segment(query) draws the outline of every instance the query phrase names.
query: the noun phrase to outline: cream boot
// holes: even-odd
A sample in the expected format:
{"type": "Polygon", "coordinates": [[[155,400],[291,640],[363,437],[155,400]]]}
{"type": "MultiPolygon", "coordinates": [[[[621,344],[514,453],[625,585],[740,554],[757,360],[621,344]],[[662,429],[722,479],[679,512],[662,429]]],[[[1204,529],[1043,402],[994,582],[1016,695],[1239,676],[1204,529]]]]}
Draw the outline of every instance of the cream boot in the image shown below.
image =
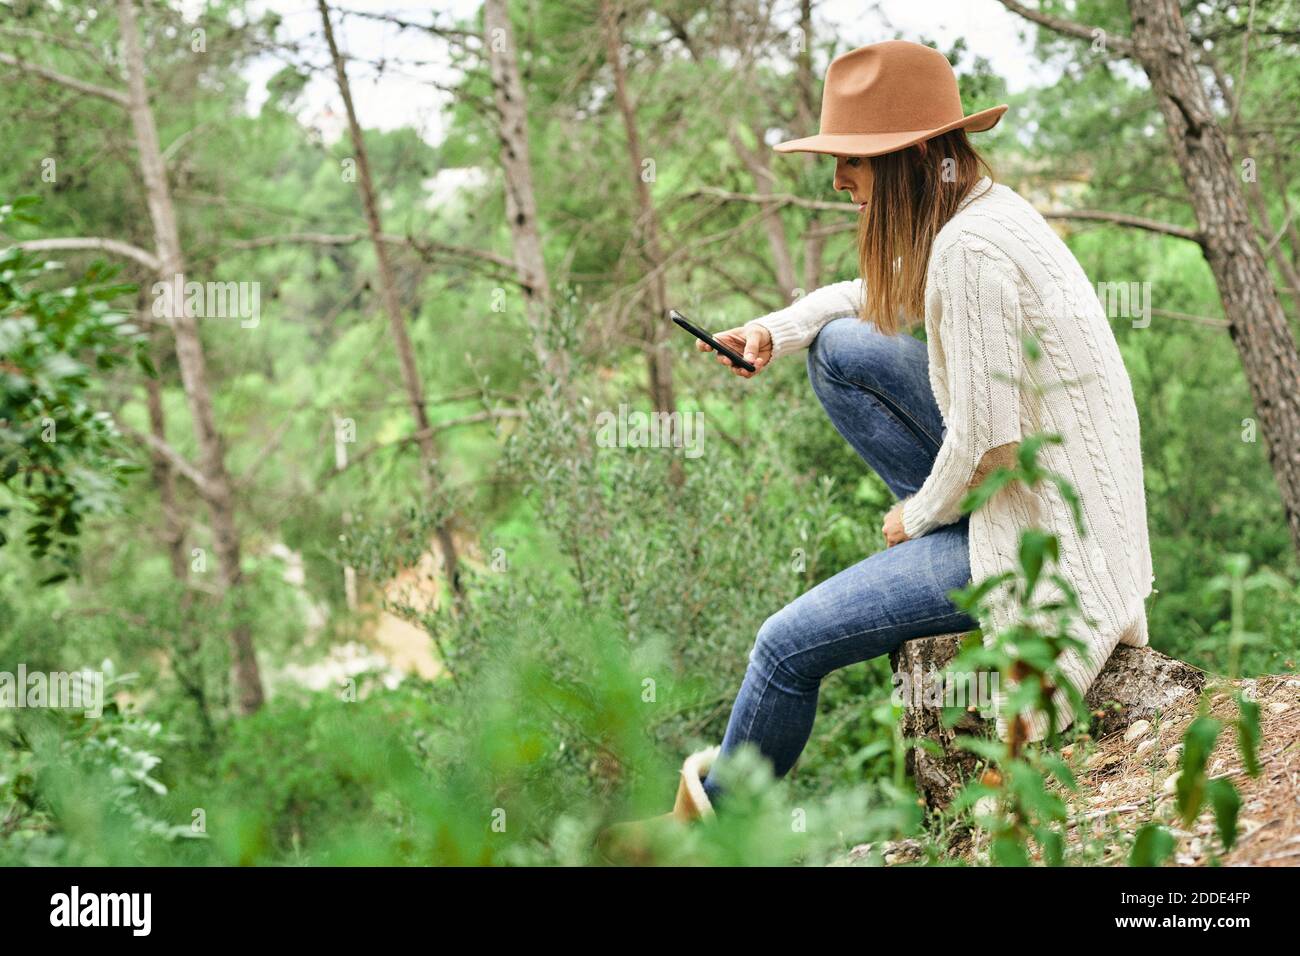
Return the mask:
{"type": "Polygon", "coordinates": [[[720,747],[713,747],[693,754],[686,759],[680,772],[678,789],[673,808],[670,812],[646,819],[613,825],[600,832],[597,838],[597,848],[610,862],[638,864],[650,862],[649,855],[655,833],[667,827],[679,826],[713,818],[714,810],[703,786],[703,782],[720,752],[720,747]]]}

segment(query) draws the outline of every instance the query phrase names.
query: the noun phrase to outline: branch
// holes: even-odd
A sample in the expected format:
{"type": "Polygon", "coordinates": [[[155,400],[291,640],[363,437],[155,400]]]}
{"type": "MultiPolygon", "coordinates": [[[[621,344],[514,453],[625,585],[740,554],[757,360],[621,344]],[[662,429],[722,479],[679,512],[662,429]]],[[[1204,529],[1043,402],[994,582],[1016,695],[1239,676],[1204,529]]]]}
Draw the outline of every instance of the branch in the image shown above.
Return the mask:
{"type": "MultiPolygon", "coordinates": [[[[384,233],[379,238],[384,243],[409,247],[424,259],[430,261],[439,257],[460,259],[493,266],[492,274],[500,279],[521,285],[515,265],[510,259],[489,251],[406,236],[384,233]]],[[[303,232],[257,237],[232,243],[226,249],[243,250],[290,244],[330,246],[348,245],[370,240],[367,233],[336,234],[303,232]]]]}
{"type": "Polygon", "coordinates": [[[111,253],[134,261],[153,272],[158,272],[161,268],[161,263],[154,254],[132,244],[110,238],[88,237],[56,238],[23,241],[16,243],[16,247],[30,251],[65,251],[94,250],[111,253]]]}
{"type": "Polygon", "coordinates": [[[1162,309],[1152,308],[1150,313],[1155,316],[1169,318],[1215,328],[1228,328],[1230,324],[1226,319],[1197,315],[1162,309]]]}
{"type": "MultiPolygon", "coordinates": [[[[252,249],[284,244],[297,244],[333,246],[354,244],[361,241],[370,241],[366,233],[338,234],[316,233],[287,233],[237,241],[229,245],[230,249],[252,249]]],[[[419,240],[411,236],[401,236],[387,233],[380,236],[381,241],[389,244],[409,246],[418,252],[440,253],[446,255],[481,260],[503,268],[514,269],[514,264],[509,259],[489,251],[447,244],[429,240],[419,240]]]]}
{"type": "Polygon", "coordinates": [[[1093,42],[1096,38],[1097,33],[1101,32],[1107,55],[1133,57],[1134,45],[1129,38],[1121,34],[1112,33],[1101,28],[1087,25],[1033,10],[1014,0],[999,0],[1006,9],[1055,32],[1068,36],[1093,42]]]}
{"type": "Polygon", "coordinates": [[[1105,222],[1140,229],[1183,239],[1202,244],[1204,239],[1199,231],[1174,224],[1162,222],[1120,212],[1088,210],[1063,210],[1043,212],[1044,218],[1061,220],[1070,219],[1105,222]]]}
{"type": "Polygon", "coordinates": [[[697,196],[706,195],[726,201],[779,206],[789,205],[807,209],[835,211],[856,214],[858,208],[854,203],[830,201],[811,200],[788,194],[777,194],[763,195],[732,192],[715,187],[703,187],[687,194],[682,198],[689,199],[697,196]]]}
{"type": "Polygon", "coordinates": [[[0,26],[0,33],[7,35],[35,41],[39,43],[53,43],[69,49],[78,49],[98,55],[101,51],[95,44],[84,40],[67,38],[25,27],[5,26],[0,26]]]}
{"type": "Polygon", "coordinates": [[[401,448],[455,427],[485,422],[505,418],[527,418],[527,412],[519,409],[502,408],[500,409],[489,409],[439,423],[427,429],[418,431],[394,440],[372,444],[355,455],[350,457],[343,469],[334,470],[327,474],[323,480],[327,481],[360,463],[374,454],[388,449],[401,448]]]}
{"type": "Polygon", "coordinates": [[[196,136],[212,126],[212,124],[205,122],[191,128],[181,134],[161,153],[165,163],[170,163],[175,156],[183,146],[196,136]]]}
{"type": "Polygon", "coordinates": [[[0,64],[12,66],[34,76],[63,86],[84,94],[93,96],[110,101],[124,108],[128,107],[128,99],[126,94],[117,90],[82,81],[37,64],[31,63],[7,53],[0,52],[0,64]]]}
{"type": "Polygon", "coordinates": [[[143,433],[121,423],[116,426],[124,434],[136,441],[145,445],[168,461],[179,474],[193,484],[201,497],[210,502],[212,497],[210,485],[198,468],[165,441],[151,433],[143,433]]]}
{"type": "Polygon", "coordinates": [[[432,23],[416,23],[393,15],[354,10],[338,7],[334,9],[343,17],[352,16],[392,24],[403,30],[411,29],[424,31],[436,36],[456,42],[463,49],[470,50],[467,41],[473,40],[481,42],[482,38],[475,32],[451,27],[441,27],[432,23]]]}

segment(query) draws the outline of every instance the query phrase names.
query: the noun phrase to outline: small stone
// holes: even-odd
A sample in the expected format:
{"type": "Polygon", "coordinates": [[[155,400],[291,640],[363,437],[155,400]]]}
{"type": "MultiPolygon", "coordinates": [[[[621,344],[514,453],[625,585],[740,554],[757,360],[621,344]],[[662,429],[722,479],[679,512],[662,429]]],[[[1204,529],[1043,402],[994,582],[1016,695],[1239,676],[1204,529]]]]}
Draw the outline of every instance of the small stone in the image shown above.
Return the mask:
{"type": "Polygon", "coordinates": [[[1285,712],[1290,709],[1290,703],[1285,701],[1274,701],[1268,704],[1268,711],[1273,714],[1280,714],[1285,712]]]}
{"type": "Polygon", "coordinates": [[[1155,747],[1157,743],[1157,739],[1153,737],[1144,740],[1139,743],[1134,753],[1135,758],[1140,758],[1155,747]]]}
{"type": "Polygon", "coordinates": [[[1166,793],[1174,793],[1182,771],[1175,771],[1164,780],[1162,786],[1162,790],[1166,793]]]}
{"type": "Polygon", "coordinates": [[[1113,765],[1122,759],[1121,755],[1114,753],[1098,752],[1089,757],[1085,764],[1085,769],[1090,770],[1094,770],[1103,769],[1113,765]]]}
{"type": "Polygon", "coordinates": [[[1166,764],[1171,767],[1176,766],[1181,757],[1184,745],[1179,743],[1167,751],[1165,755],[1166,764]]]}
{"type": "Polygon", "coordinates": [[[1150,728],[1150,721],[1142,719],[1135,722],[1126,729],[1124,736],[1125,742],[1132,742],[1146,733],[1150,728]]]}

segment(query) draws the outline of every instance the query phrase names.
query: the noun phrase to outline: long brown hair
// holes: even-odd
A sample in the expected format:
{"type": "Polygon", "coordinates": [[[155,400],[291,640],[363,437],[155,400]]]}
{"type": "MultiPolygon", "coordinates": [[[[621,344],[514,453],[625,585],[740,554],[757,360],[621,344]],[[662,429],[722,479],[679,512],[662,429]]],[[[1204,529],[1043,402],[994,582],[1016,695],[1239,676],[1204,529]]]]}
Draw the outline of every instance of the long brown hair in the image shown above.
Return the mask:
{"type": "Polygon", "coordinates": [[[992,169],[971,144],[964,129],[960,128],[898,151],[869,158],[874,177],[869,205],[860,219],[858,230],[859,266],[865,288],[861,319],[873,322],[883,334],[894,334],[923,320],[927,269],[933,238],[955,213],[960,202],[984,174],[992,178],[992,169]]]}

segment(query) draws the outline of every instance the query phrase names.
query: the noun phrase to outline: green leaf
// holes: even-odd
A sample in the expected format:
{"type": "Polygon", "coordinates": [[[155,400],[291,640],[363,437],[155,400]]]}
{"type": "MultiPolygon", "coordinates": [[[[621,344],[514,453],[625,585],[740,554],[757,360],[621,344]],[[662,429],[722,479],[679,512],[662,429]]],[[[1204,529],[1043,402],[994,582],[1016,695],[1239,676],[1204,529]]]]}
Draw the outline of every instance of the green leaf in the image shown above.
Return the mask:
{"type": "Polygon", "coordinates": [[[1058,556],[1057,540],[1055,536],[1035,528],[1031,528],[1022,532],[1019,544],[1019,560],[1025,582],[1025,592],[1032,595],[1047,560],[1056,560],[1058,556]]]}
{"type": "Polygon", "coordinates": [[[1261,739],[1260,710],[1258,703],[1247,699],[1239,693],[1237,700],[1240,715],[1236,722],[1238,749],[1249,777],[1257,777],[1261,771],[1258,757],[1258,750],[1261,739]]]}
{"type": "Polygon", "coordinates": [[[1013,867],[1027,867],[1031,863],[1027,849],[1022,842],[1008,835],[1003,835],[995,838],[991,845],[991,855],[995,863],[1000,866],[1013,867]]]}
{"type": "Polygon", "coordinates": [[[1237,821],[1241,802],[1239,794],[1231,781],[1225,778],[1218,778],[1208,782],[1207,795],[1213,809],[1219,834],[1225,848],[1231,849],[1236,839],[1237,821]]]}
{"type": "Polygon", "coordinates": [[[1175,848],[1175,840],[1167,827],[1158,823],[1147,823],[1138,829],[1129,859],[1129,865],[1136,867],[1151,867],[1160,866],[1172,856],[1175,848]]]}
{"type": "Polygon", "coordinates": [[[1206,785],[1205,768],[1222,726],[1219,720],[1201,715],[1191,722],[1183,737],[1184,748],[1180,763],[1181,772],[1176,787],[1176,802],[1183,824],[1190,825],[1197,815],[1204,802],[1206,785]]]}

